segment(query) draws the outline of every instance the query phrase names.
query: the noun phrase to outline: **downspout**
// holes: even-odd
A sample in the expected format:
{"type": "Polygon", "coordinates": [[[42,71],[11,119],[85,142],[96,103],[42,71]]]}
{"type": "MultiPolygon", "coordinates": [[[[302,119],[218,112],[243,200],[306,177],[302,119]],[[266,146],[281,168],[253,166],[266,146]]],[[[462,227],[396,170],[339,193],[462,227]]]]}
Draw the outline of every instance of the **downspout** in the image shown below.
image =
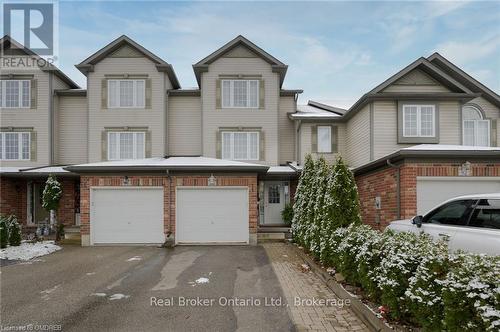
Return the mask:
{"type": "Polygon", "coordinates": [[[167,182],[168,193],[168,197],[167,201],[168,207],[168,230],[166,235],[167,235],[165,240],[164,247],[173,247],[175,244],[175,238],[172,237],[173,232],[172,231],[172,216],[171,207],[172,209],[171,201],[171,197],[172,189],[171,191],[172,182],[172,178],[170,174],[170,172],[167,168],[166,172],[166,176],[168,183],[167,182]]]}
{"type": "Polygon", "coordinates": [[[401,219],[401,194],[400,175],[400,166],[395,165],[389,160],[391,159],[387,159],[387,165],[391,167],[396,169],[396,187],[397,185],[396,192],[396,197],[397,203],[396,201],[397,213],[397,220],[401,219]]]}
{"type": "Polygon", "coordinates": [[[48,122],[49,128],[49,165],[53,165],[55,161],[54,132],[54,104],[53,77],[53,73],[49,71],[49,87],[48,85],[50,97],[49,98],[49,103],[48,107],[49,111],[49,124],[48,122]]]}
{"type": "Polygon", "coordinates": [[[296,128],[297,126],[296,133],[296,147],[295,151],[296,155],[295,158],[297,162],[297,164],[301,165],[301,161],[300,156],[301,156],[300,145],[301,141],[300,138],[301,120],[299,120],[295,123],[297,123],[296,128]]]}

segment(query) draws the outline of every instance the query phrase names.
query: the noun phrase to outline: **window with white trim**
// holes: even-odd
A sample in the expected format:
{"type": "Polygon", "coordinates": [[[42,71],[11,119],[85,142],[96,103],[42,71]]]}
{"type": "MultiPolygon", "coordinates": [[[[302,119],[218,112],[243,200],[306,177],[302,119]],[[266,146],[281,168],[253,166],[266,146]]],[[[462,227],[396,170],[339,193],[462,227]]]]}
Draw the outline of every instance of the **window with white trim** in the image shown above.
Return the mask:
{"type": "Polygon", "coordinates": [[[331,134],[331,127],[329,126],[318,126],[317,129],[317,144],[318,144],[317,148],[319,153],[331,153],[332,151],[331,134]]]}
{"type": "Polygon", "coordinates": [[[145,108],[145,80],[108,80],[108,108],[145,108]]]}
{"type": "Polygon", "coordinates": [[[222,159],[239,160],[259,160],[259,132],[222,132],[222,159]]]}
{"type": "Polygon", "coordinates": [[[435,130],[436,123],[435,116],[435,105],[403,105],[403,137],[435,137],[436,128],[435,130]]]}
{"type": "Polygon", "coordinates": [[[140,159],[145,158],[145,132],[108,132],[108,160],[136,159],[140,159]]]}
{"type": "Polygon", "coordinates": [[[221,84],[222,86],[222,108],[259,108],[259,80],[222,80],[221,84]]]}
{"type": "Polygon", "coordinates": [[[473,106],[467,105],[463,108],[462,112],[463,124],[462,122],[463,140],[463,145],[472,146],[490,146],[490,120],[484,119],[482,114],[480,110],[473,106]]]}
{"type": "Polygon", "coordinates": [[[30,132],[0,132],[0,160],[30,160],[30,156],[31,136],[30,132]]]}
{"type": "Polygon", "coordinates": [[[0,80],[0,108],[30,108],[31,94],[31,80],[0,80]]]}

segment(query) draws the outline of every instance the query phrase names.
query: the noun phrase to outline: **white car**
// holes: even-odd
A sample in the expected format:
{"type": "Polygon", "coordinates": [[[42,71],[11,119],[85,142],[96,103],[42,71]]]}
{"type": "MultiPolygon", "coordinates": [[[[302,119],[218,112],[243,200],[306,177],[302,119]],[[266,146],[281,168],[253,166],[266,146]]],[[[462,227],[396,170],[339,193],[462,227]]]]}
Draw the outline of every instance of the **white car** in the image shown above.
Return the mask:
{"type": "Polygon", "coordinates": [[[399,232],[404,231],[418,233],[422,232],[427,233],[435,239],[443,238],[448,239],[450,250],[453,251],[460,249],[471,252],[478,253],[483,253],[491,255],[500,255],[500,193],[493,194],[479,194],[457,197],[446,201],[433,209],[424,216],[417,216],[411,219],[394,221],[387,228],[399,232]]]}

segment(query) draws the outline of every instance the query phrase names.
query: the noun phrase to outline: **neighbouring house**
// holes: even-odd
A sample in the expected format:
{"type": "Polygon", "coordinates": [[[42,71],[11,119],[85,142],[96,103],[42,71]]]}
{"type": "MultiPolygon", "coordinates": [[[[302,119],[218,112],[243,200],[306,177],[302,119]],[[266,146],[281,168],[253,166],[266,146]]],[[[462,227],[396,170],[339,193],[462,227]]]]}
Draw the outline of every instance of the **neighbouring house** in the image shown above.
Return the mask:
{"type": "MultiPolygon", "coordinates": [[[[353,169],[359,188],[364,222],[382,228],[392,220],[421,213],[448,197],[466,193],[500,191],[500,97],[437,53],[417,60],[363,96],[348,110],[313,101],[305,105],[296,105],[301,90],[283,88],[288,66],[242,36],[237,37],[192,66],[199,87],[182,89],[171,65],[126,36],[121,36],[75,66],[87,77],[87,89],[82,89],[54,66],[19,70],[2,64],[0,86],[0,160],[0,213],[16,213],[27,228],[35,228],[49,216],[41,207],[42,185],[49,174],[55,174],[63,184],[63,196],[59,210],[59,220],[81,233],[82,245],[108,244],[163,243],[167,238],[178,243],[256,243],[258,230],[282,226],[281,211],[293,199],[302,162],[307,154],[333,161],[339,153],[353,169]]],[[[3,58],[31,58],[36,56],[7,36],[0,41],[3,58]]]]}

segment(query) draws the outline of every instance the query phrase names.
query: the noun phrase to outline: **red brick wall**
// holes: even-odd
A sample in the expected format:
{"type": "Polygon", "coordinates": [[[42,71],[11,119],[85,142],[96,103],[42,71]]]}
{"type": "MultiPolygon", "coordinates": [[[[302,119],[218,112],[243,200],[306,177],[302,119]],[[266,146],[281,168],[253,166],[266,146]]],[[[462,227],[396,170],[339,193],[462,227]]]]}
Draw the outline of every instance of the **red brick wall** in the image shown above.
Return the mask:
{"type": "MultiPolygon", "coordinates": [[[[383,229],[392,221],[398,219],[397,210],[397,196],[396,169],[384,167],[379,170],[362,175],[356,176],[356,181],[359,193],[361,205],[361,212],[364,223],[371,225],[375,228],[383,229]],[[381,196],[382,210],[376,210],[374,204],[375,196],[381,196]]],[[[406,162],[400,166],[400,207],[401,219],[405,219],[410,218],[416,215],[417,203],[417,196],[416,192],[417,176],[458,176],[461,163],[414,163],[406,162]]],[[[500,176],[500,163],[473,163],[471,166],[471,176],[500,176]]]]}
{"type": "Polygon", "coordinates": [[[62,186],[62,195],[57,213],[57,220],[67,226],[74,225],[75,223],[75,189],[77,180],[71,179],[58,179],[62,186]]]}
{"type": "MultiPolygon", "coordinates": [[[[180,175],[173,176],[169,179],[165,176],[129,176],[129,182],[128,186],[162,186],[164,189],[164,228],[166,235],[170,231],[175,234],[175,190],[176,186],[207,186],[209,176],[205,175],[180,175]],[[169,197],[171,197],[170,202],[169,206],[169,197]]],[[[89,220],[90,202],[90,187],[99,186],[123,186],[124,176],[81,176],[80,193],[81,224],[80,233],[86,235],[90,234],[89,220]]],[[[249,225],[250,233],[256,233],[258,213],[257,206],[257,175],[215,175],[217,180],[217,186],[249,186],[249,225]]]]}
{"type": "Polygon", "coordinates": [[[26,191],[27,187],[26,181],[23,179],[16,179],[12,178],[0,177],[0,214],[14,214],[17,216],[20,223],[26,224],[27,212],[27,195],[26,191]]]}
{"type": "Polygon", "coordinates": [[[376,229],[383,228],[384,221],[397,219],[397,193],[396,170],[392,168],[387,168],[380,171],[356,177],[356,181],[360,199],[361,213],[363,222],[370,225],[376,229]],[[382,209],[378,210],[375,207],[375,197],[381,196],[381,205],[382,209]]]}

